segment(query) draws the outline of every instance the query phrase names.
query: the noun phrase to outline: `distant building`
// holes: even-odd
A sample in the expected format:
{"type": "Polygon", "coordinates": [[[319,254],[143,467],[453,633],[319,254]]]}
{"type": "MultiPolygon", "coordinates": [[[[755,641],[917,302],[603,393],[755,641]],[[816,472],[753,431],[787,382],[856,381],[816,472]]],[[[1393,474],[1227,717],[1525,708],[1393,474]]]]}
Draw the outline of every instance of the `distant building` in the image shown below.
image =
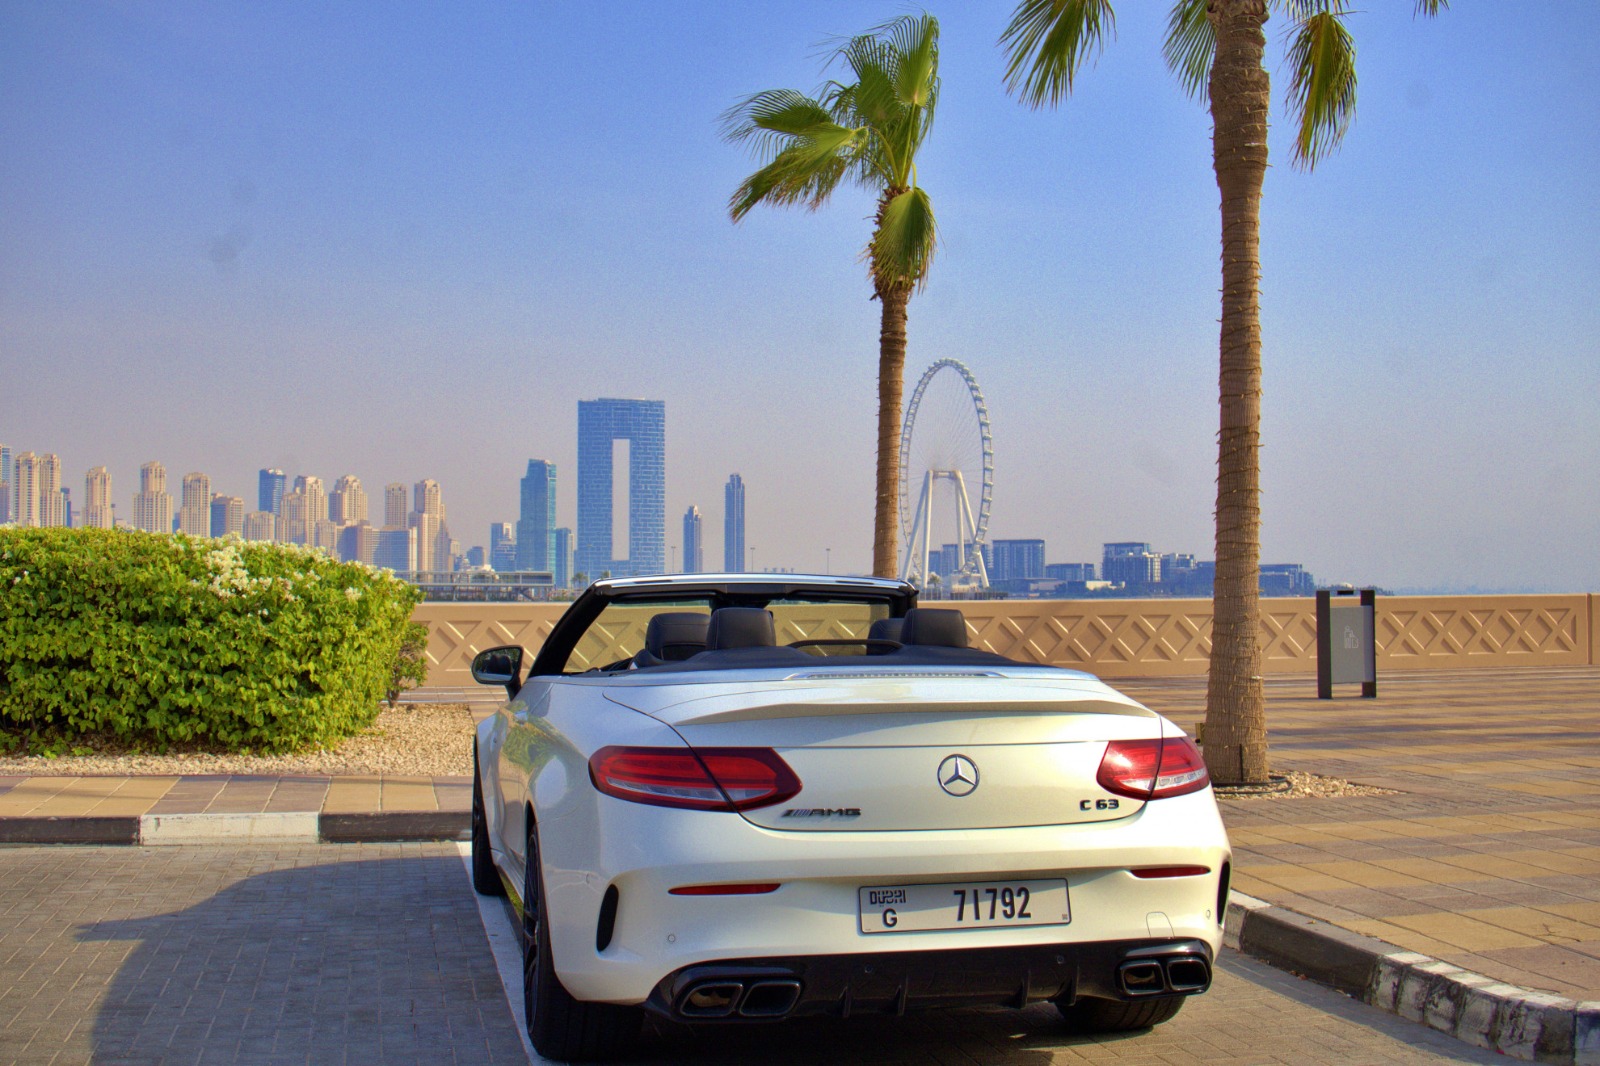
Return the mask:
{"type": "Polygon", "coordinates": [[[259,510],[247,513],[244,517],[242,528],[242,538],[247,541],[265,541],[269,542],[278,540],[277,530],[278,516],[269,511],[259,510]]]}
{"type": "Polygon", "coordinates": [[[1134,587],[1159,583],[1162,579],[1161,556],[1152,552],[1147,542],[1112,542],[1104,544],[1101,572],[1103,580],[1117,584],[1134,587]]]}
{"type": "Polygon", "coordinates": [[[519,513],[515,537],[515,569],[519,571],[553,571],[553,537],[556,520],[556,465],[543,460],[529,459],[525,476],[520,480],[519,513]]]}
{"type": "Polygon", "coordinates": [[[262,468],[258,475],[258,510],[271,513],[275,515],[279,513],[281,500],[287,489],[287,478],[283,470],[262,468]]]}
{"type": "Polygon", "coordinates": [[[12,508],[12,482],[13,466],[11,449],[8,445],[0,444],[0,524],[11,522],[12,508]]]}
{"type": "Polygon", "coordinates": [[[37,455],[31,451],[17,454],[12,462],[10,521],[21,527],[63,526],[67,523],[60,483],[60,460],[55,454],[37,455]]]}
{"type": "Polygon", "coordinates": [[[682,573],[704,573],[704,551],[701,514],[697,506],[690,506],[683,516],[683,560],[682,573]]]}
{"type": "Polygon", "coordinates": [[[306,475],[296,476],[293,489],[302,495],[308,534],[308,543],[316,523],[328,519],[328,496],[322,478],[306,475]]]}
{"type": "Polygon", "coordinates": [[[740,474],[736,473],[730,476],[725,486],[724,535],[724,573],[744,573],[746,566],[745,507],[745,488],[740,474]]]}
{"type": "Polygon", "coordinates": [[[473,546],[468,548],[465,554],[465,563],[468,568],[475,569],[483,569],[487,567],[485,549],[481,546],[473,546]]]}
{"type": "Polygon", "coordinates": [[[362,521],[347,524],[339,529],[337,554],[339,558],[347,562],[361,562],[374,566],[380,532],[363,519],[362,521]]]}
{"type": "Polygon", "coordinates": [[[336,555],[339,539],[339,526],[326,517],[309,522],[307,543],[311,546],[322,550],[331,555],[336,555]]]}
{"type": "Polygon", "coordinates": [[[66,487],[61,487],[58,494],[58,514],[60,518],[60,524],[64,527],[72,528],[74,524],[73,510],[71,500],[70,489],[66,487]]]}
{"type": "Polygon", "coordinates": [[[406,524],[416,532],[414,569],[420,571],[445,571],[452,568],[450,538],[445,522],[445,509],[439,484],[432,479],[424,479],[414,484],[413,492],[413,509],[406,524]]]}
{"type": "Polygon", "coordinates": [[[601,399],[578,402],[578,455],[576,567],[592,580],[607,572],[616,577],[659,574],[665,570],[665,406],[662,400],[601,399]],[[613,501],[617,442],[627,442],[627,555],[619,558],[616,552],[613,501]]]}
{"type": "Polygon", "coordinates": [[[191,472],[184,476],[182,482],[181,502],[178,515],[178,531],[186,535],[196,537],[210,537],[211,517],[211,484],[208,476],[200,472],[191,472]]]}
{"type": "Polygon", "coordinates": [[[85,475],[85,492],[82,524],[89,528],[114,528],[114,510],[112,500],[112,481],[106,466],[91,468],[85,475]]]}
{"type": "Polygon", "coordinates": [[[999,585],[1003,582],[1045,578],[1045,541],[1041,539],[1009,539],[992,541],[988,546],[989,553],[985,561],[991,584],[999,585]]]}
{"type": "Polygon", "coordinates": [[[1067,582],[1087,582],[1096,580],[1096,565],[1092,563],[1058,563],[1045,565],[1045,576],[1050,579],[1067,582]]]}
{"type": "Polygon", "coordinates": [[[558,527],[554,533],[554,545],[555,563],[552,573],[555,586],[561,588],[570,587],[574,576],[574,558],[575,540],[572,529],[566,527],[558,527]]]}
{"type": "Polygon", "coordinates": [[[242,535],[244,518],[244,502],[241,497],[216,494],[211,497],[210,510],[210,536],[221,537],[231,535],[242,535]]]}
{"type": "Polygon", "coordinates": [[[289,491],[284,494],[280,501],[280,509],[278,527],[278,540],[282,542],[302,545],[307,544],[310,531],[308,520],[305,496],[298,491],[289,491]]]}
{"type": "Polygon", "coordinates": [[[1262,596],[1310,596],[1316,593],[1316,584],[1312,575],[1299,564],[1262,564],[1259,569],[1259,591],[1262,596]]]}
{"type": "Polygon", "coordinates": [[[328,518],[340,526],[368,521],[369,507],[368,498],[358,477],[348,474],[339,478],[328,500],[328,518]]]}
{"type": "Polygon", "coordinates": [[[373,562],[374,566],[401,572],[413,572],[417,570],[417,530],[403,527],[398,529],[384,528],[377,533],[373,562]]]}
{"type": "Polygon", "coordinates": [[[148,532],[165,533],[172,529],[173,516],[172,497],[166,490],[166,474],[164,466],[160,462],[152,461],[142,465],[140,469],[140,491],[134,497],[134,528],[148,532]]]}
{"type": "Polygon", "coordinates": [[[407,489],[403,483],[390,483],[385,488],[385,528],[403,528],[407,526],[409,510],[407,489]]]}
{"type": "Polygon", "coordinates": [[[490,525],[488,565],[498,572],[509,572],[516,569],[516,538],[511,524],[506,522],[497,522],[490,525]]]}

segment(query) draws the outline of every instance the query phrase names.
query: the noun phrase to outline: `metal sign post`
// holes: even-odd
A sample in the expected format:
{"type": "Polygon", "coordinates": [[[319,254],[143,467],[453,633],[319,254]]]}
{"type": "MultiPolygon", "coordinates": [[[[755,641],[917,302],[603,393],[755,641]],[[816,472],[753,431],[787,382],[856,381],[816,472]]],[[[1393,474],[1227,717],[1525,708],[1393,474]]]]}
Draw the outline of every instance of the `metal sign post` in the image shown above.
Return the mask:
{"type": "Polygon", "coordinates": [[[1319,590],[1316,594],[1318,699],[1332,699],[1332,685],[1339,683],[1361,683],[1363,698],[1376,698],[1375,589],[1359,589],[1359,601],[1344,598],[1357,595],[1357,590],[1319,590]]]}

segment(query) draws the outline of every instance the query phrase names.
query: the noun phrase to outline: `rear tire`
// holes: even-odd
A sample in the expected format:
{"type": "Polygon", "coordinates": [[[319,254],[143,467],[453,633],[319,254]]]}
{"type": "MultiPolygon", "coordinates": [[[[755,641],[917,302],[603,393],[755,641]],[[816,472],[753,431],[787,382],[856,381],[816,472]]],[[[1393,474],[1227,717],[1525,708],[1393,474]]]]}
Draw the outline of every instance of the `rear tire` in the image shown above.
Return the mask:
{"type": "Polygon", "coordinates": [[[1086,997],[1069,1006],[1057,1001],[1056,1005],[1071,1030],[1084,1033],[1108,1033],[1145,1029],[1168,1021],[1178,1014],[1185,1001],[1185,997],[1169,997],[1124,1001],[1086,997]]]}
{"type": "Polygon", "coordinates": [[[493,897],[503,897],[507,893],[494,863],[489,838],[480,775],[475,747],[471,823],[471,868],[473,887],[480,894],[493,897]]]}
{"type": "Polygon", "coordinates": [[[530,825],[527,845],[523,897],[522,932],[525,1019],[531,1043],[540,1056],[563,1061],[587,1061],[614,1056],[632,1042],[642,1025],[643,1013],[641,1008],[578,1001],[565,990],[556,974],[546,925],[536,830],[530,825]]]}

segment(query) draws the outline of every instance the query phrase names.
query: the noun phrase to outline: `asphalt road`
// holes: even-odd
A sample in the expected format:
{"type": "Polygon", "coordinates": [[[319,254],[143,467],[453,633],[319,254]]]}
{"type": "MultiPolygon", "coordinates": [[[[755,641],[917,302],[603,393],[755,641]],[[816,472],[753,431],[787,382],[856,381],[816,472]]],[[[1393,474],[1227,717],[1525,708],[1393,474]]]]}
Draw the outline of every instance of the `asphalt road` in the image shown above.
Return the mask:
{"type": "MultiPolygon", "coordinates": [[[[258,847],[0,847],[0,1062],[27,1066],[75,1063],[523,1063],[528,1061],[484,924],[505,941],[494,906],[480,910],[454,844],[258,847]]],[[[1228,952],[1212,992],[1189,1003],[1177,1020],[1146,1033],[1100,1041],[1066,1035],[1051,1008],[926,1013],[903,1019],[818,1020],[706,1032],[649,1031],[634,1063],[1058,1064],[1294,1063],[1361,1064],[1506,1061],[1228,952]]]]}

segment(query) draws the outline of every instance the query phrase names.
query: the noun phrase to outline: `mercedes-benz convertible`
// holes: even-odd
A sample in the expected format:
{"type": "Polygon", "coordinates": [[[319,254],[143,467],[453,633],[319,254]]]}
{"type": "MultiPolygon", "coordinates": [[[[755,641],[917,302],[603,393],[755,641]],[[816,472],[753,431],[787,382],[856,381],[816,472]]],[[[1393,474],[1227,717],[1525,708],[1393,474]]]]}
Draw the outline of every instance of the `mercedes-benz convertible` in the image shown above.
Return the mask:
{"type": "Polygon", "coordinates": [[[490,648],[475,657],[474,678],[507,689],[508,701],[476,730],[471,850],[474,887],[483,894],[507,894],[522,927],[526,1021],[534,1048],[553,1059],[599,1059],[622,1051],[647,1013],[683,1024],[754,1024],[807,1015],[898,1014],[927,1006],[1054,1004],[1078,1030],[1140,1029],[1173,1018],[1186,998],[1209,988],[1227,900],[1230,852],[1199,750],[1175,725],[1088,674],[1016,661],[969,646],[969,627],[959,610],[918,607],[915,587],[895,580],[784,575],[692,575],[596,582],[561,616],[525,671],[521,647],[490,648]]]}

